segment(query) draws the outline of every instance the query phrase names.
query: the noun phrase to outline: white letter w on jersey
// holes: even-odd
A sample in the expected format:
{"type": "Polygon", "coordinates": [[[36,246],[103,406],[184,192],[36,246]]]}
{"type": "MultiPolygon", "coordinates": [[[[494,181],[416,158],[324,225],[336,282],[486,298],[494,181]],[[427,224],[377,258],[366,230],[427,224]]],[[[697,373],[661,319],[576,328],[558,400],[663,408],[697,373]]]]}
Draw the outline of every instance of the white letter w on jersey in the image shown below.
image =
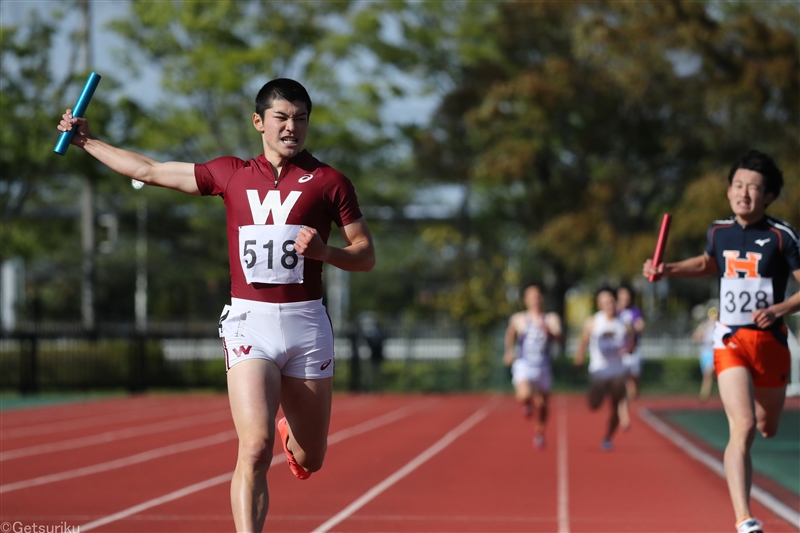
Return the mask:
{"type": "Polygon", "coordinates": [[[281,201],[280,191],[274,190],[268,191],[263,203],[259,200],[258,190],[246,190],[254,224],[266,224],[268,218],[271,211],[273,218],[273,224],[278,225],[285,225],[289,214],[301,194],[299,191],[291,191],[283,204],[281,201]]]}

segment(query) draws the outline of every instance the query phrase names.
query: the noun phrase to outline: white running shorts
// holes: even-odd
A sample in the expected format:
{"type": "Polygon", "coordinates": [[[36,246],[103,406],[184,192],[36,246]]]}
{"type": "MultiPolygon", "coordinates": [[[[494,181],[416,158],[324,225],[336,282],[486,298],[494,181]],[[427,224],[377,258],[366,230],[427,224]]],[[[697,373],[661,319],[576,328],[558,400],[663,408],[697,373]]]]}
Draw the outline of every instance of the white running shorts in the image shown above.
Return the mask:
{"type": "Polygon", "coordinates": [[[551,392],[553,379],[551,367],[543,365],[532,365],[520,359],[516,359],[512,365],[512,384],[515,385],[520,382],[526,381],[532,384],[541,392],[546,394],[551,392]]]}
{"type": "Polygon", "coordinates": [[[638,349],[632,354],[626,354],[622,356],[622,362],[628,374],[633,377],[639,377],[641,373],[641,355],[638,349]]]}
{"type": "Polygon", "coordinates": [[[224,307],[219,324],[226,364],[226,371],[239,362],[249,359],[266,359],[274,362],[285,376],[303,379],[319,379],[331,377],[334,371],[334,343],[331,323],[321,299],[311,301],[288,303],[269,303],[233,298],[231,305],[224,307]]]}

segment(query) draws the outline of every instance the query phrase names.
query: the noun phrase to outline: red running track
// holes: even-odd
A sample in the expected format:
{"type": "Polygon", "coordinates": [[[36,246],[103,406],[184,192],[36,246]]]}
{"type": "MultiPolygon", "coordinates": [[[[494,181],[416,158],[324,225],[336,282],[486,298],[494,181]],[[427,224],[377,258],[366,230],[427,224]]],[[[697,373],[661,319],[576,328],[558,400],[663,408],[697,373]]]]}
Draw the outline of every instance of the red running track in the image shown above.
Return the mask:
{"type": "MultiPolygon", "coordinates": [[[[545,451],[532,448],[532,428],[510,395],[342,395],[335,398],[326,465],[309,479],[301,482],[291,475],[278,449],[269,474],[271,505],[265,531],[412,532],[731,532],[734,520],[724,479],[689,455],[638,417],[630,431],[618,434],[613,452],[603,452],[599,447],[607,412],[590,413],[582,395],[554,396],[545,451]]],[[[2,533],[24,526],[62,526],[62,531],[151,532],[213,532],[233,530],[228,490],[236,455],[236,442],[226,397],[217,395],[147,396],[0,412],[0,513],[2,533]]],[[[791,524],[755,501],[752,510],[765,523],[767,533],[797,531],[791,524]]],[[[666,401],[642,400],[637,405],[663,406],[666,401]]]]}

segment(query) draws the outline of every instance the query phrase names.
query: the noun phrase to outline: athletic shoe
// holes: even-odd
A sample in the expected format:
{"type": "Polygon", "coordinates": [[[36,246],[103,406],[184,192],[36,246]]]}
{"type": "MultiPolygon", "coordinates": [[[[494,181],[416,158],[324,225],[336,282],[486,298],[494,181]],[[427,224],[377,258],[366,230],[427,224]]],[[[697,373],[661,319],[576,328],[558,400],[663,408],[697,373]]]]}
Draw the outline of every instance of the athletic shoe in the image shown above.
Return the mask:
{"type": "Polygon", "coordinates": [[[543,434],[536,434],[533,438],[533,445],[535,449],[540,450],[544,449],[545,447],[545,439],[543,434]]]}
{"type": "Polygon", "coordinates": [[[613,445],[610,439],[606,439],[602,441],[601,445],[601,449],[604,451],[609,451],[613,450],[613,445]]]}
{"type": "Polygon", "coordinates": [[[277,426],[281,439],[282,446],[287,457],[289,466],[293,474],[298,478],[302,480],[310,477],[311,473],[307,471],[297,463],[292,453],[288,450],[287,445],[289,437],[289,433],[287,423],[285,417],[278,421],[277,426]]]}
{"type": "Polygon", "coordinates": [[[754,518],[750,517],[741,521],[737,524],[737,533],[763,533],[763,527],[762,523],[758,520],[754,518]]]}
{"type": "Polygon", "coordinates": [[[522,413],[524,418],[528,419],[532,418],[533,412],[533,406],[530,404],[525,404],[523,407],[522,413]]]}

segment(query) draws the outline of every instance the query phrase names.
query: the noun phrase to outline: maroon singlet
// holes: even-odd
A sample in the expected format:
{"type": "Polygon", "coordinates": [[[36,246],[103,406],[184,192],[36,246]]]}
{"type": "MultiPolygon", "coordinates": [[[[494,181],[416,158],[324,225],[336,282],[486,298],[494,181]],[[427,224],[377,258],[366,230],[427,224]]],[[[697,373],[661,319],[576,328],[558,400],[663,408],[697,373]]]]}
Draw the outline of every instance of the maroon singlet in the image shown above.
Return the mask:
{"type": "Polygon", "coordinates": [[[351,183],[344,175],[313,157],[309,152],[303,150],[282,168],[279,179],[275,179],[271,166],[264,155],[245,161],[235,157],[222,157],[194,167],[197,185],[202,195],[219,195],[225,200],[232,297],[250,300],[275,303],[301,302],[322,298],[322,262],[306,258],[302,283],[280,284],[246,283],[239,255],[239,227],[257,224],[287,224],[307,226],[316,229],[323,241],[327,243],[333,221],[339,228],[354,222],[362,217],[355,191],[351,183]],[[282,210],[276,216],[276,210],[271,208],[280,204],[291,207],[288,211],[282,210]],[[276,222],[275,216],[286,220],[276,222]]]}

